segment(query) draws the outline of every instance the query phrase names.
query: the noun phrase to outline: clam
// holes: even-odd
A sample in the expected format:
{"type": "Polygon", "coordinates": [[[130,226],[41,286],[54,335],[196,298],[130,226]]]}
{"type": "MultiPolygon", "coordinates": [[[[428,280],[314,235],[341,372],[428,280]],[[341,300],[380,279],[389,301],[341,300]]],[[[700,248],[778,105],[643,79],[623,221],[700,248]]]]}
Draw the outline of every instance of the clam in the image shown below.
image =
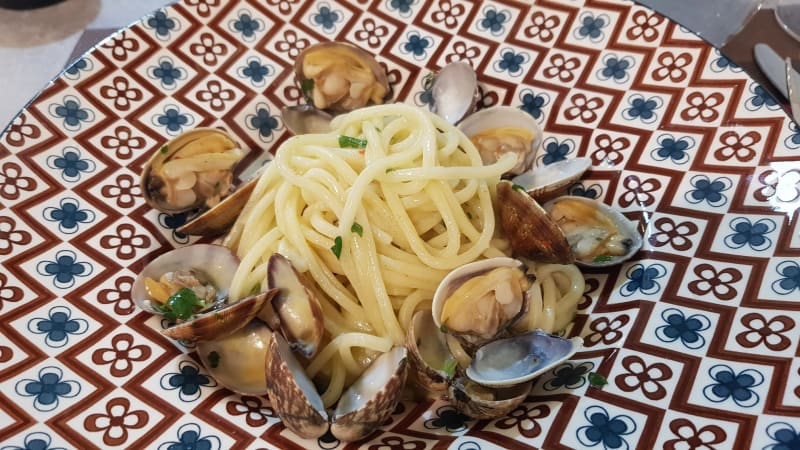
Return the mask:
{"type": "Polygon", "coordinates": [[[487,387],[508,387],[527,382],[568,359],[582,347],[583,339],[579,337],[567,339],[551,335],[541,331],[536,330],[503,339],[498,339],[479,348],[466,371],[466,376],[474,382],[487,387]]]}
{"type": "Polygon", "coordinates": [[[227,301],[228,291],[239,263],[238,257],[225,246],[207,244],[196,244],[174,249],[159,256],[150,262],[142,269],[132,285],[131,292],[132,299],[139,308],[154,314],[174,313],[177,319],[186,320],[191,316],[216,305],[227,301]],[[184,300],[176,303],[177,299],[170,300],[179,291],[184,288],[192,291],[197,301],[184,300]],[[174,310],[172,304],[182,308],[181,312],[174,310]],[[190,303],[188,309],[185,303],[190,303]]]}
{"type": "Polygon", "coordinates": [[[329,416],[313,383],[305,373],[302,366],[293,354],[287,341],[278,333],[272,334],[266,359],[267,392],[273,409],[288,428],[300,437],[312,439],[318,438],[329,430],[337,439],[348,442],[358,440],[367,436],[385,421],[393,412],[405,382],[407,370],[407,351],[405,347],[395,347],[378,357],[342,395],[335,410],[329,416]]]}
{"type": "Polygon", "coordinates": [[[529,393],[533,384],[533,381],[502,388],[490,388],[482,386],[466,378],[456,378],[448,389],[448,399],[459,411],[468,416],[477,419],[492,419],[504,416],[511,412],[525,400],[529,393]]]}
{"type": "Polygon", "coordinates": [[[266,324],[257,319],[246,323],[243,327],[224,337],[209,341],[198,342],[196,347],[197,353],[202,363],[210,375],[223,386],[242,395],[264,395],[267,391],[267,380],[264,363],[272,332],[266,324]]]}
{"type": "Polygon", "coordinates": [[[299,54],[294,65],[295,73],[303,91],[316,109],[343,112],[350,111],[371,104],[381,104],[391,91],[385,71],[370,53],[353,44],[342,42],[324,42],[308,47],[299,54]]]}
{"type": "Polygon", "coordinates": [[[430,90],[433,101],[431,111],[440,116],[449,124],[456,124],[465,116],[474,110],[480,95],[477,79],[477,75],[469,63],[462,61],[456,61],[446,65],[433,76],[430,90]]]}
{"type": "Polygon", "coordinates": [[[271,300],[272,312],[276,315],[274,319],[266,319],[275,322],[293,350],[298,352],[306,358],[311,358],[317,351],[324,335],[324,326],[322,308],[314,293],[307,287],[301,279],[300,275],[291,264],[287,258],[276,252],[270,257],[267,267],[267,288],[277,290],[277,295],[271,300]]]}
{"type": "Polygon", "coordinates": [[[162,212],[173,214],[194,210],[202,207],[207,208],[213,207],[232,191],[233,168],[246,154],[236,143],[232,137],[223,131],[212,128],[198,128],[182,134],[168,142],[155,152],[148,162],[144,165],[140,181],[143,195],[146,202],[155,209],[162,212]]]}
{"type": "Polygon", "coordinates": [[[500,227],[509,239],[513,251],[515,255],[528,258],[535,261],[549,263],[568,264],[574,261],[573,251],[564,233],[558,225],[538,203],[521,188],[508,181],[503,180],[497,184],[497,206],[499,214],[500,227]]]}
{"type": "Polygon", "coordinates": [[[582,157],[561,160],[547,165],[532,168],[512,178],[511,182],[516,186],[520,186],[534,199],[542,203],[565,193],[566,189],[579,180],[591,166],[591,159],[582,157]]]}
{"type": "Polygon", "coordinates": [[[527,305],[525,293],[530,284],[524,267],[520,261],[512,258],[498,257],[473,262],[455,269],[445,276],[434,293],[432,304],[432,315],[434,323],[445,332],[454,336],[464,343],[468,350],[496,338],[501,335],[525,313],[527,305]]]}
{"type": "Polygon", "coordinates": [[[183,225],[177,228],[178,232],[190,235],[209,236],[215,236],[223,233],[231,227],[246,204],[258,180],[258,177],[254,177],[235,189],[232,193],[223,199],[217,204],[211,208],[201,212],[183,225]]]}
{"type": "Polygon", "coordinates": [[[622,213],[599,201],[579,196],[562,196],[542,205],[563,232],[575,256],[577,264],[589,267],[603,267],[620,263],[632,257],[642,246],[643,239],[637,228],[637,223],[629,220],[622,213]]]}
{"type": "Polygon", "coordinates": [[[211,341],[228,335],[241,328],[255,318],[267,302],[271,300],[278,291],[274,289],[244,298],[240,300],[194,316],[189,320],[184,321],[162,330],[162,334],[173,339],[191,341],[211,341]]]}
{"type": "Polygon", "coordinates": [[[517,175],[529,170],[533,163],[535,154],[543,139],[542,131],[537,122],[531,115],[518,108],[507,106],[496,106],[481,110],[470,115],[460,122],[458,128],[476,145],[484,164],[491,164],[497,161],[502,154],[513,153],[517,155],[517,163],[507,174],[512,175],[517,175]]]}
{"type": "Polygon", "coordinates": [[[407,344],[411,372],[416,383],[427,392],[436,394],[446,391],[449,383],[454,374],[457,363],[449,348],[446,336],[435,324],[431,312],[427,310],[420,310],[415,313],[407,332],[407,344]]]}

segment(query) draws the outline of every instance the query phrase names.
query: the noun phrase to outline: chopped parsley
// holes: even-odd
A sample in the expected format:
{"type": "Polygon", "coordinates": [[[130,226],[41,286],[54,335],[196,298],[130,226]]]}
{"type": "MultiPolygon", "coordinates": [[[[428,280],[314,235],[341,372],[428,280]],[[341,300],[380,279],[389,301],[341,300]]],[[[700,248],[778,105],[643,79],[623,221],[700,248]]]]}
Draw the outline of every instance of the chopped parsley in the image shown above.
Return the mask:
{"type": "Polygon", "coordinates": [[[367,144],[367,140],[357,138],[349,136],[340,135],[338,139],[339,146],[342,148],[357,148],[361,149],[365,148],[367,144]]]}
{"type": "Polygon", "coordinates": [[[301,90],[303,94],[307,101],[312,102],[312,92],[314,88],[314,79],[305,79],[301,81],[301,90]]]}
{"type": "Polygon", "coordinates": [[[354,222],[351,227],[351,232],[358,234],[359,236],[363,236],[363,227],[359,224],[356,222],[354,222]]]}
{"type": "Polygon", "coordinates": [[[593,260],[593,262],[598,263],[603,263],[613,261],[614,257],[610,255],[597,255],[593,260]]]}
{"type": "Polygon", "coordinates": [[[445,361],[445,363],[443,369],[444,372],[450,377],[454,376],[456,371],[457,363],[455,359],[449,358],[445,361]]]}
{"type": "Polygon", "coordinates": [[[204,309],[209,306],[200,299],[192,289],[184,287],[180,289],[167,300],[164,305],[159,308],[164,314],[165,318],[173,322],[180,320],[188,320],[198,311],[204,309]]]}
{"type": "Polygon", "coordinates": [[[338,260],[340,258],[343,244],[341,236],[337,236],[334,240],[334,244],[331,248],[332,251],[338,260]]]}
{"type": "Polygon", "coordinates": [[[513,184],[512,187],[512,189],[523,192],[527,192],[525,188],[522,186],[518,184],[513,184]]]}
{"type": "Polygon", "coordinates": [[[211,368],[217,368],[219,365],[220,359],[220,355],[215,351],[213,351],[208,354],[208,361],[211,368]]]}
{"type": "Polygon", "coordinates": [[[160,151],[162,154],[166,154],[168,151],[168,145],[163,145],[160,149],[160,151]]]}
{"type": "Polygon", "coordinates": [[[601,388],[608,383],[607,379],[602,375],[598,373],[594,372],[590,372],[588,375],[588,380],[591,386],[601,388]]]}

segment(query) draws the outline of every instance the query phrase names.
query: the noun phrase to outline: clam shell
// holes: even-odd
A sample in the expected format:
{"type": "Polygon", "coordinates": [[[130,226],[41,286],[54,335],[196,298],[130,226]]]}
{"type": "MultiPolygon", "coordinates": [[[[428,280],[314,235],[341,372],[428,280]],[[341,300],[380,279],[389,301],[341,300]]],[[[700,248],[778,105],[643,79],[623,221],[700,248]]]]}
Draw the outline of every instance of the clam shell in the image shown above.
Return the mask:
{"type": "MultiPolygon", "coordinates": [[[[372,54],[358,46],[348,42],[322,42],[310,46],[304,49],[295,59],[294,70],[296,78],[299,83],[308,78],[303,71],[303,66],[304,60],[310,53],[334,48],[348,52],[360,59],[370,68],[375,78],[376,82],[383,86],[385,93],[384,100],[389,97],[391,89],[386,72],[372,54]]],[[[340,102],[337,101],[325,109],[337,113],[345,112],[349,110],[341,106],[340,102]]]]}
{"type": "Polygon", "coordinates": [[[272,333],[265,363],[267,393],[273,409],[280,418],[285,426],[300,437],[314,439],[321,437],[329,428],[328,416],[322,401],[313,383],[305,373],[303,367],[294,356],[287,342],[280,333],[272,333]]]}
{"type": "Polygon", "coordinates": [[[466,371],[466,376],[473,381],[483,386],[494,387],[509,387],[530,381],[552,368],[562,363],[571,357],[582,347],[583,339],[579,337],[567,339],[545,333],[541,331],[532,331],[526,333],[494,341],[479,348],[466,371]]]}
{"type": "Polygon", "coordinates": [[[431,111],[440,116],[449,124],[456,124],[474,109],[479,97],[477,74],[469,63],[462,61],[456,61],[446,65],[435,74],[431,88],[431,94],[433,101],[431,111]]]}
{"type": "Polygon", "coordinates": [[[547,165],[532,168],[512,178],[511,182],[515,185],[522,186],[527,192],[532,197],[538,202],[543,203],[566,192],[566,189],[579,180],[591,166],[591,158],[577,157],[558,161],[547,165]]]}
{"type": "Polygon", "coordinates": [[[257,396],[264,395],[267,391],[267,379],[264,365],[268,347],[272,332],[267,325],[258,320],[253,320],[227,336],[210,341],[198,342],[196,348],[199,358],[210,375],[224,387],[239,394],[257,396]]]}
{"type": "Polygon", "coordinates": [[[267,286],[279,292],[271,301],[271,305],[277,317],[281,331],[293,350],[298,352],[307,358],[314,357],[324,337],[324,324],[322,308],[319,301],[311,290],[305,286],[298,273],[286,257],[276,252],[269,259],[267,267],[267,286]]]}
{"type": "Polygon", "coordinates": [[[164,313],[153,307],[148,297],[144,281],[147,277],[157,279],[165,273],[181,269],[193,269],[201,272],[208,276],[217,289],[217,297],[219,302],[226,298],[236,270],[239,264],[239,258],[228,248],[220,245],[206,244],[194,244],[192,245],[171,250],[155,258],[142,269],[132,285],[131,296],[134,303],[140,308],[148,312],[160,315],[164,313]]]}
{"type": "Polygon", "coordinates": [[[407,360],[408,352],[405,347],[397,346],[379,356],[364,372],[342,395],[332,418],[331,433],[338,439],[344,442],[350,442],[365,438],[386,421],[391,415],[400,399],[407,375],[407,360]]]}
{"type": "Polygon", "coordinates": [[[417,384],[428,392],[435,394],[445,392],[451,377],[444,369],[446,361],[454,358],[448,347],[445,334],[441,332],[434,322],[431,312],[426,310],[416,311],[407,332],[407,344],[411,373],[415,376],[411,377],[417,384]]]}
{"type": "Polygon", "coordinates": [[[601,268],[619,264],[629,259],[640,250],[643,244],[643,238],[641,234],[638,230],[638,223],[629,219],[618,210],[600,201],[580,196],[563,196],[552,200],[542,205],[543,209],[550,212],[555,204],[564,201],[571,201],[578,202],[596,209],[611,220],[625,238],[630,239],[630,244],[626,253],[620,256],[615,256],[610,259],[602,261],[587,261],[576,258],[574,262],[576,265],[593,268],[601,268]]]}
{"type": "Polygon", "coordinates": [[[486,419],[493,419],[505,416],[519,406],[527,397],[533,384],[531,381],[510,387],[491,389],[494,398],[490,400],[481,398],[473,394],[468,386],[470,382],[464,379],[458,378],[449,387],[449,401],[460,412],[470,417],[481,420],[486,419]]]}
{"type": "Polygon", "coordinates": [[[537,262],[565,264],[573,263],[574,257],[573,252],[562,230],[540,205],[522,189],[515,189],[510,181],[500,181],[497,186],[497,207],[499,211],[501,229],[509,239],[514,254],[521,257],[525,257],[537,262]]]}
{"type": "Polygon", "coordinates": [[[172,326],[161,331],[164,335],[176,340],[197,341],[211,341],[226,336],[241,328],[255,318],[264,305],[272,299],[278,290],[270,290],[244,298],[234,303],[228,304],[219,309],[213,310],[196,316],[190,320],[172,326]]]}
{"type": "Polygon", "coordinates": [[[224,144],[216,143],[224,146],[228,149],[239,147],[233,137],[226,132],[216,128],[200,127],[183,133],[161,146],[144,165],[140,179],[141,190],[145,202],[154,209],[169,214],[176,214],[193,210],[199,208],[205,203],[206,199],[198,196],[197,200],[192,204],[185,207],[174,207],[165,203],[163,196],[159,192],[160,187],[153,177],[153,171],[154,167],[162,165],[167,161],[177,152],[192,142],[202,138],[206,138],[211,135],[218,137],[224,144]]]}
{"type": "Polygon", "coordinates": [[[233,224],[238,217],[248,200],[258,180],[257,176],[237,188],[233,192],[212,208],[208,209],[196,216],[176,230],[180,233],[189,235],[210,236],[215,236],[226,232],[233,224]]]}
{"type": "Polygon", "coordinates": [[[543,133],[537,121],[528,113],[518,108],[509,106],[496,106],[480,110],[466,117],[459,123],[458,127],[468,138],[485,131],[506,127],[511,127],[524,129],[532,132],[533,138],[526,153],[519,156],[519,163],[509,173],[516,175],[529,169],[532,165],[537,151],[543,141],[543,133]]]}

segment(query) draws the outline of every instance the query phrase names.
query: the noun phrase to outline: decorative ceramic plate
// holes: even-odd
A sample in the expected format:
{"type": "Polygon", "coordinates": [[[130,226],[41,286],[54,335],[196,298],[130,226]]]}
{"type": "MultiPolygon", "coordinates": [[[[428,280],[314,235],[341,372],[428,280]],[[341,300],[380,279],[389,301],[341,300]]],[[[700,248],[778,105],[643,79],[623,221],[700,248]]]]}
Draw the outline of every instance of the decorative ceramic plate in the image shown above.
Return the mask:
{"type": "Polygon", "coordinates": [[[0,437],[5,449],[132,448],[189,449],[345,447],[330,438],[303,442],[281,424],[264,397],[242,397],[218,386],[204,371],[193,352],[160,335],[158,319],[135,308],[127,293],[142,262],[191,240],[175,231],[186,217],[158,214],[145,205],[136,179],[149,154],[177,133],[199,126],[225,127],[257,155],[273,150],[289,135],[278,115],[280,106],[301,101],[290,67],[300,50],[320,40],[349,40],[374,53],[388,70],[396,99],[424,107],[429,99],[425,75],[454,60],[467,60],[479,71],[484,106],[509,103],[535,116],[546,132],[537,165],[577,156],[591,157],[595,167],[571,192],[608,202],[639,222],[647,240],[640,254],[620,267],[586,273],[587,289],[572,333],[584,337],[586,350],[539,378],[528,400],[506,417],[488,422],[466,419],[445,402],[403,403],[368,441],[350,445],[374,449],[612,448],[797,448],[800,431],[800,133],[773,98],[724,57],[690,33],[649,10],[624,1],[541,0],[536,2],[440,0],[260,1],[183,0],[110,37],[62,74],[0,136],[0,437]],[[601,389],[589,386],[588,373],[601,373],[609,382],[601,389]]]}

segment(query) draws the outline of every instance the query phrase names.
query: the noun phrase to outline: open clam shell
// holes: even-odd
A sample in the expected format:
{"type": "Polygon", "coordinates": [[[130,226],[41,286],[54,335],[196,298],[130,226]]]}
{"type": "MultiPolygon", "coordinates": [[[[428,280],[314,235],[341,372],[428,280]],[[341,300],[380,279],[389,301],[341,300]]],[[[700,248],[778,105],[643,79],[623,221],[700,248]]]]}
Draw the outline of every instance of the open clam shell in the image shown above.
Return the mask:
{"type": "Polygon", "coordinates": [[[536,201],[522,189],[518,189],[511,182],[503,180],[497,184],[497,206],[500,218],[499,223],[504,233],[509,239],[514,254],[538,262],[568,264],[574,261],[573,251],[563,231],[558,225],[536,201]]]}
{"type": "Polygon", "coordinates": [[[446,65],[434,75],[430,90],[433,101],[431,111],[440,116],[449,124],[456,124],[469,113],[473,111],[480,97],[478,87],[477,74],[469,63],[462,61],[456,61],[446,65]]]}
{"type": "Polygon", "coordinates": [[[542,203],[565,193],[567,188],[578,181],[591,166],[591,158],[577,157],[562,160],[543,166],[533,167],[511,179],[513,184],[521,187],[538,202],[542,203]]]}
{"type": "Polygon", "coordinates": [[[292,352],[287,341],[278,333],[272,333],[266,359],[267,391],[273,409],[289,429],[299,436],[312,439],[320,437],[329,429],[336,438],[345,442],[358,440],[367,436],[384,422],[391,414],[400,398],[407,374],[407,351],[405,347],[395,347],[378,357],[350,387],[343,393],[333,414],[329,416],[315,387],[292,352]]]}
{"type": "Polygon", "coordinates": [[[353,110],[371,104],[382,104],[391,91],[386,72],[370,53],[353,44],[345,42],[323,42],[308,47],[301,52],[295,60],[294,70],[298,81],[315,108],[339,113],[353,110]]]}
{"type": "Polygon", "coordinates": [[[226,302],[228,291],[239,263],[239,258],[228,248],[220,245],[206,244],[194,244],[189,246],[174,249],[159,256],[147,264],[140,272],[135,280],[131,289],[131,299],[140,308],[150,313],[162,315],[163,311],[155,305],[148,293],[145,278],[158,279],[164,274],[181,270],[194,270],[206,278],[216,289],[216,299],[213,303],[226,302]]]}
{"type": "Polygon", "coordinates": [[[259,320],[252,320],[239,329],[224,337],[208,341],[198,342],[196,348],[199,358],[210,375],[223,386],[239,394],[256,396],[263,395],[267,392],[267,379],[264,364],[272,332],[268,326],[259,320]]]}
{"type": "Polygon", "coordinates": [[[530,381],[550,369],[562,363],[571,357],[582,347],[583,339],[579,337],[567,339],[545,333],[541,331],[532,331],[503,339],[498,339],[479,348],[466,371],[466,376],[473,381],[483,386],[494,387],[509,387],[530,381]]]}
{"type": "Polygon", "coordinates": [[[209,209],[205,210],[177,229],[178,232],[189,235],[208,236],[215,236],[226,232],[233,224],[238,217],[248,200],[259,178],[255,177],[236,188],[232,193],[224,198],[216,205],[209,209]]]}
{"type": "Polygon", "coordinates": [[[638,223],[630,220],[617,210],[597,200],[579,196],[562,196],[545,203],[543,207],[562,230],[575,256],[575,264],[586,267],[605,267],[621,263],[631,258],[643,246],[643,238],[638,229],[638,223]]]}
{"type": "Polygon", "coordinates": [[[448,391],[449,400],[458,411],[470,417],[481,420],[486,419],[493,419],[505,416],[519,406],[527,397],[533,385],[532,381],[502,388],[487,388],[479,385],[465,378],[457,378],[451,384],[448,391]]]}
{"type": "Polygon", "coordinates": [[[227,304],[220,308],[199,314],[189,320],[177,324],[162,330],[162,334],[176,340],[197,341],[211,341],[228,335],[241,328],[255,318],[265,304],[271,300],[278,291],[273,289],[247,297],[236,302],[227,304]]]}
{"type": "Polygon", "coordinates": [[[407,344],[411,371],[415,382],[427,392],[436,394],[445,392],[453,374],[447,367],[454,369],[455,360],[449,349],[445,335],[434,322],[431,312],[426,310],[420,310],[415,313],[407,332],[407,344]]]}
{"type": "Polygon", "coordinates": [[[194,210],[201,207],[212,207],[232,191],[233,175],[233,167],[246,155],[230,134],[215,128],[197,128],[184,133],[169,141],[157,150],[144,166],[140,179],[141,189],[146,203],[155,209],[164,213],[173,214],[194,210]]]}
{"type": "Polygon", "coordinates": [[[494,106],[476,112],[466,117],[459,123],[458,128],[475,144],[479,151],[484,164],[494,163],[503,154],[510,152],[517,154],[517,164],[508,172],[512,175],[517,175],[530,169],[533,163],[536,152],[540,146],[543,138],[542,130],[536,120],[529,114],[521,109],[509,106],[494,106]]]}

